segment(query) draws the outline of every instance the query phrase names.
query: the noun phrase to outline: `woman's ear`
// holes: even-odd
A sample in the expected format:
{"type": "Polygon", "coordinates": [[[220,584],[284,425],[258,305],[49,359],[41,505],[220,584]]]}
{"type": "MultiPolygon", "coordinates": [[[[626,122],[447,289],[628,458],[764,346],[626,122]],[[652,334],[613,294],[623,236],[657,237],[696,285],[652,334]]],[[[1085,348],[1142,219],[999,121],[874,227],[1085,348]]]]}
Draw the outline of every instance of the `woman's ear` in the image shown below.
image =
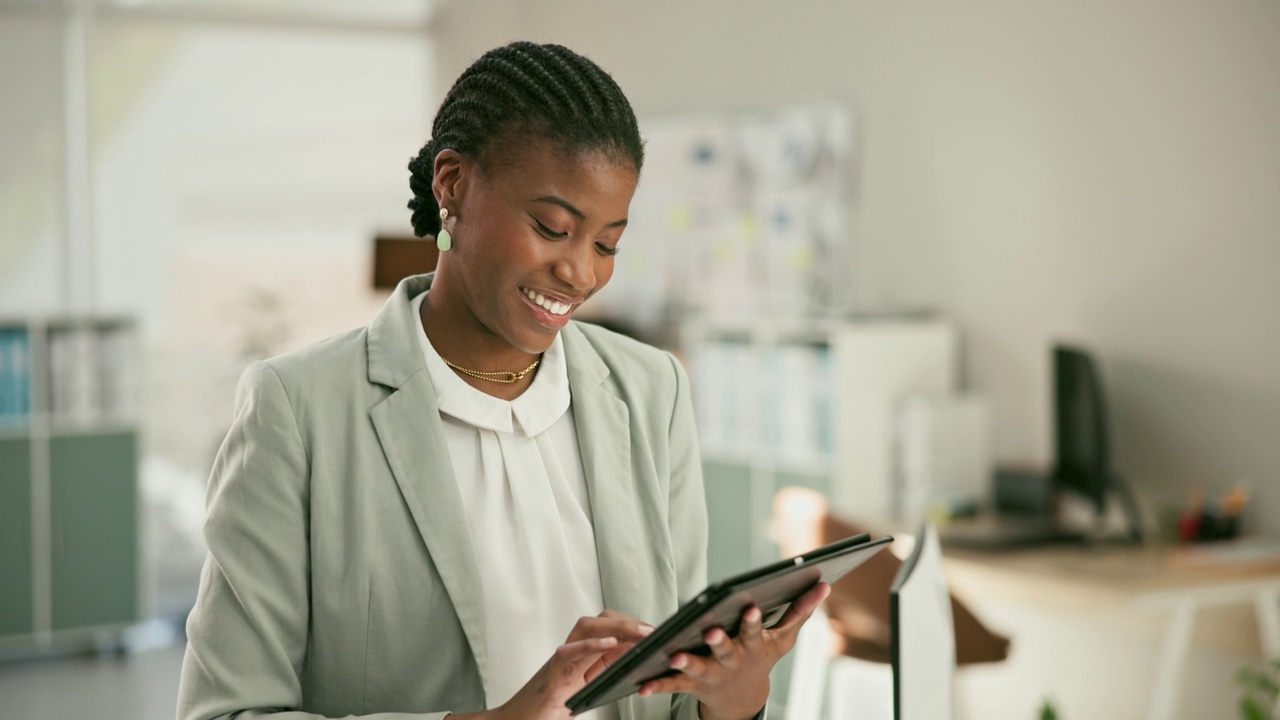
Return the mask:
{"type": "Polygon", "coordinates": [[[461,154],[454,150],[446,148],[438,153],[434,162],[434,170],[432,188],[439,206],[443,208],[456,208],[462,197],[466,172],[464,159],[461,154]]]}

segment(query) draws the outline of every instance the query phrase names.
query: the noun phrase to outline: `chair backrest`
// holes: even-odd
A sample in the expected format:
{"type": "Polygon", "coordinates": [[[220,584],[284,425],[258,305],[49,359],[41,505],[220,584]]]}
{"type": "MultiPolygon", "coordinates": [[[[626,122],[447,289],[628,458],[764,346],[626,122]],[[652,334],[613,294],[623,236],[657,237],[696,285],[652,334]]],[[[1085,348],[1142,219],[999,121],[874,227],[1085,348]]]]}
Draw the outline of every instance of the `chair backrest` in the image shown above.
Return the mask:
{"type": "Polygon", "coordinates": [[[894,683],[894,712],[896,720],[951,720],[954,716],[953,688],[956,662],[955,638],[950,597],[942,565],[942,555],[935,527],[926,523],[918,535],[910,557],[903,563],[891,588],[891,654],[894,683]]]}
{"type": "Polygon", "coordinates": [[[829,659],[834,636],[825,612],[819,607],[799,632],[795,645],[792,650],[792,663],[785,710],[785,720],[821,720],[829,659]]]}

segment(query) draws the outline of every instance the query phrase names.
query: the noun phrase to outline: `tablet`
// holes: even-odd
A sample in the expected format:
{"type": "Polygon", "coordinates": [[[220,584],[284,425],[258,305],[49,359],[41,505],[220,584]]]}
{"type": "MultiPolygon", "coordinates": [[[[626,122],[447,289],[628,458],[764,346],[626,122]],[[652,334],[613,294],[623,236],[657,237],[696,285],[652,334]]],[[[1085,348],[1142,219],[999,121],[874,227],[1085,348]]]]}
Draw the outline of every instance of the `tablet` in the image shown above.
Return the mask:
{"type": "Polygon", "coordinates": [[[637,693],[646,681],[679,672],[668,667],[670,658],[680,652],[708,655],[711,651],[702,638],[705,632],[719,626],[732,637],[737,635],[741,615],[750,606],[761,608],[764,628],[775,626],[793,602],[819,582],[834,583],[893,541],[888,536],[874,540],[864,533],[819,548],[712,584],[682,607],[671,617],[566,702],[574,715],[637,693]]]}

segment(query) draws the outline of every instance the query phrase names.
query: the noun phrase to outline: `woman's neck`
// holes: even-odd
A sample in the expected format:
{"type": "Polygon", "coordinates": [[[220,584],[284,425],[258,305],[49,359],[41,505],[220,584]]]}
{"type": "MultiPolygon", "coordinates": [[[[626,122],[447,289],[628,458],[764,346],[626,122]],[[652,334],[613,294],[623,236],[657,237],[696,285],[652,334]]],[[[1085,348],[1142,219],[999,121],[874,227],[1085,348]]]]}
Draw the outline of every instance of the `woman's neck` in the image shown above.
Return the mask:
{"type": "MultiPolygon", "coordinates": [[[[540,358],[508,345],[481,327],[466,327],[475,324],[475,320],[459,322],[454,318],[460,313],[451,313],[447,307],[432,307],[432,293],[428,293],[421,306],[419,319],[432,346],[440,356],[455,365],[477,373],[519,373],[540,358]]],[[[529,371],[514,382],[498,382],[477,377],[451,367],[454,373],[470,386],[491,396],[506,400],[513,400],[521,395],[531,384],[538,368],[529,371]]]]}

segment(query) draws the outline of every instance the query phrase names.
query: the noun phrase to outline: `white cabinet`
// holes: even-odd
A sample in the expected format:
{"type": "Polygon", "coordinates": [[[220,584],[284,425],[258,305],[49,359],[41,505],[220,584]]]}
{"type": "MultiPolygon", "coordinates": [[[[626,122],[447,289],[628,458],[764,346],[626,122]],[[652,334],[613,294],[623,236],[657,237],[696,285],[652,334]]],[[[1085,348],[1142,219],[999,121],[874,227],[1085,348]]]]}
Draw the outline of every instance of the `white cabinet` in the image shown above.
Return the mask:
{"type": "Polygon", "coordinates": [[[692,320],[682,325],[681,344],[689,367],[703,455],[711,527],[710,572],[713,579],[778,557],[767,528],[774,492],[787,485],[805,485],[825,493],[839,516],[880,524],[891,517],[895,501],[895,418],[900,400],[912,393],[944,394],[956,391],[959,383],[959,334],[953,323],[937,317],[885,317],[847,320],[765,321],[692,320]]]}

